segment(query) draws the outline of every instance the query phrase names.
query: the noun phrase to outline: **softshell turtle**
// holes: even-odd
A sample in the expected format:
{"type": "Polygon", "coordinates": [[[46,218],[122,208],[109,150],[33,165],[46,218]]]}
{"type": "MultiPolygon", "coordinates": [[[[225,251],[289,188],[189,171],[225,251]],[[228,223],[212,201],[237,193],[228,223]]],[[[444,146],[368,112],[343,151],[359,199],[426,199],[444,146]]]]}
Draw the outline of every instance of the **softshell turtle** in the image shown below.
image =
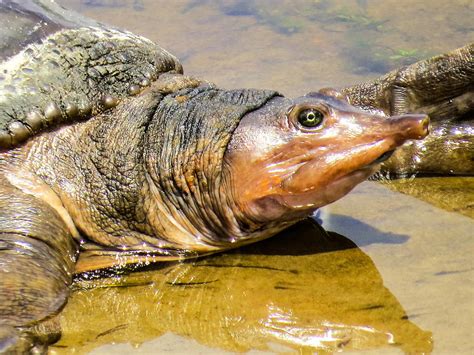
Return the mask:
{"type": "Polygon", "coordinates": [[[182,66],[175,57],[151,41],[127,32],[107,27],[63,9],[50,1],[1,1],[0,8],[2,26],[0,83],[0,351],[41,349],[42,344],[53,341],[42,333],[37,325],[55,315],[66,302],[73,273],[130,264],[143,265],[153,261],[191,257],[233,248],[269,237],[311,214],[314,210],[343,196],[357,184],[371,175],[407,140],[424,138],[428,133],[429,120],[426,114],[406,114],[410,111],[428,112],[434,117],[432,144],[412,146],[387,167],[392,171],[404,173],[415,171],[462,173],[473,173],[472,121],[466,119],[473,110],[474,44],[391,73],[375,81],[340,90],[326,89],[291,100],[272,90],[224,90],[204,81],[183,75],[182,66]],[[445,151],[446,141],[455,148],[454,153],[445,151]]]}

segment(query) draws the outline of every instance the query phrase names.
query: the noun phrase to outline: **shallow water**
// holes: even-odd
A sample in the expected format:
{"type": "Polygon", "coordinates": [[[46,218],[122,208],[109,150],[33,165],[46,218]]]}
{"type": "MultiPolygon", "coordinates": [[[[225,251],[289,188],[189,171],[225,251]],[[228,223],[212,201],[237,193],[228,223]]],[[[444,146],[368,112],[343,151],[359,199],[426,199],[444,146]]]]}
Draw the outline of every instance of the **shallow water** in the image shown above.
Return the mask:
{"type": "MultiPolygon", "coordinates": [[[[173,352],[188,353],[259,352],[370,351],[377,353],[473,353],[472,332],[474,325],[474,289],[472,269],[474,178],[419,178],[383,184],[373,182],[364,183],[344,199],[323,209],[318,216],[329,235],[311,222],[306,222],[277,237],[236,251],[182,264],[167,264],[131,274],[76,284],[76,290],[61,316],[63,339],[50,349],[52,353],[89,352],[96,354],[173,352]]],[[[474,3],[470,1],[372,1],[368,0],[320,1],[226,1],[62,0],[62,4],[97,19],[143,35],[157,42],[181,58],[186,72],[207,79],[227,88],[252,87],[276,89],[289,96],[296,96],[327,86],[341,86],[373,78],[393,68],[461,46],[473,40],[474,3]]]]}

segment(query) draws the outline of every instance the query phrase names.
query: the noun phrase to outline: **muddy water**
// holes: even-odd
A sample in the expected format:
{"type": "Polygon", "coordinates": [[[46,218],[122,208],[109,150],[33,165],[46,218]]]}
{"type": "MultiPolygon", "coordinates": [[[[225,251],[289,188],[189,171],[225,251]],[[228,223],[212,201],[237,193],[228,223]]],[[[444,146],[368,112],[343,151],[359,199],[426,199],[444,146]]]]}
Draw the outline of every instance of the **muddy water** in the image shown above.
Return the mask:
{"type": "MultiPolygon", "coordinates": [[[[231,252],[183,264],[166,264],[130,274],[77,283],[75,292],[61,316],[63,339],[51,349],[52,353],[91,352],[96,354],[121,353],[204,353],[247,352],[255,354],[270,352],[332,352],[340,350],[379,353],[473,353],[472,332],[474,325],[474,288],[472,267],[474,182],[472,178],[418,178],[383,185],[375,182],[364,183],[347,197],[322,210],[318,216],[328,234],[311,221],[307,221],[270,240],[231,252]]],[[[89,16],[149,37],[181,58],[187,73],[205,78],[227,88],[252,87],[276,89],[289,96],[296,96],[321,87],[345,85],[375,77],[391,69],[462,45],[473,40],[474,4],[469,0],[443,1],[348,0],[342,1],[224,1],[62,0],[63,4],[89,16]]]]}

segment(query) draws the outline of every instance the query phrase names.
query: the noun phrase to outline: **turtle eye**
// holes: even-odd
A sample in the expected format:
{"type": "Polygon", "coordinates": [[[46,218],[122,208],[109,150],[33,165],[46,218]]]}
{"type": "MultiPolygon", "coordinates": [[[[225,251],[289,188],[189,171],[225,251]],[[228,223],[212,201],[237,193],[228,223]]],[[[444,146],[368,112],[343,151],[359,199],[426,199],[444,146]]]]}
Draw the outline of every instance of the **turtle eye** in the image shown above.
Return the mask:
{"type": "Polygon", "coordinates": [[[306,109],[301,111],[298,115],[298,121],[302,126],[312,128],[319,126],[322,122],[324,117],[324,115],[321,111],[314,109],[306,109]]]}

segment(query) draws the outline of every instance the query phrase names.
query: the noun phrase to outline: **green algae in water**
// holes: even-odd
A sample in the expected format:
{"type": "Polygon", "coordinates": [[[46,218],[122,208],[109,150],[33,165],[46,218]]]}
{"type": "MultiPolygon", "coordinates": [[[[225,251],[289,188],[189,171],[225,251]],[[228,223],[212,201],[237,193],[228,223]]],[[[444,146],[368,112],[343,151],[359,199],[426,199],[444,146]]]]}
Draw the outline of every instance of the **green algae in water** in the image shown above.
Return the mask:
{"type": "Polygon", "coordinates": [[[366,4],[359,1],[347,1],[343,2],[333,1],[292,1],[290,5],[286,0],[274,1],[239,1],[222,1],[218,3],[224,15],[231,16],[254,16],[259,22],[267,25],[277,32],[289,35],[307,30],[313,26],[318,26],[328,33],[335,32],[341,32],[343,37],[344,54],[347,58],[347,64],[356,73],[384,73],[399,66],[411,64],[432,54],[418,49],[391,48],[384,40],[384,32],[395,32],[391,26],[389,17],[379,18],[369,15],[366,4]]]}

